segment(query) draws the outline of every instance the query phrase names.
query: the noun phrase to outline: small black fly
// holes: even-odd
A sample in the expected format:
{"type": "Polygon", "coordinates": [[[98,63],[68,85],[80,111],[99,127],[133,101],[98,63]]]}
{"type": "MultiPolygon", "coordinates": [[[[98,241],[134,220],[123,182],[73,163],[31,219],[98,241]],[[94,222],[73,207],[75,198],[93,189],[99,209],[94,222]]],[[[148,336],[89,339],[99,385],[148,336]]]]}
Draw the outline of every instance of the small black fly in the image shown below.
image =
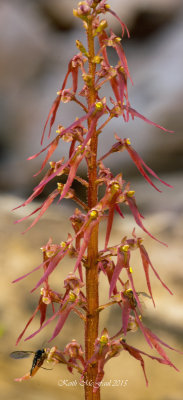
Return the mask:
{"type": "Polygon", "coordinates": [[[30,372],[30,376],[33,376],[35,372],[36,374],[37,369],[41,367],[47,357],[47,353],[46,353],[45,349],[40,349],[35,352],[31,351],[15,351],[10,354],[10,357],[16,359],[28,358],[30,355],[34,354],[34,357],[32,362],[32,366],[30,372]]]}

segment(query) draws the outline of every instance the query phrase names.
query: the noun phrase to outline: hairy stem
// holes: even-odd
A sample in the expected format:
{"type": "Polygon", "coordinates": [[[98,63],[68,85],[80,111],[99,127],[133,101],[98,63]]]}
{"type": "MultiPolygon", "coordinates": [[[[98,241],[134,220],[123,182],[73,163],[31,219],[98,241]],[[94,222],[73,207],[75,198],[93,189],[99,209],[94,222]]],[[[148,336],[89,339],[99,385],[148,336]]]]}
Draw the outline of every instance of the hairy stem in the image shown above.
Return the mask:
{"type": "MultiPolygon", "coordinates": [[[[88,313],[85,326],[85,348],[86,360],[90,359],[94,351],[94,344],[98,334],[98,326],[99,318],[97,310],[99,305],[98,296],[98,269],[97,265],[98,253],[98,225],[93,230],[88,247],[88,268],[86,268],[86,293],[88,313]]],[[[98,198],[96,181],[97,177],[97,137],[96,126],[91,139],[91,157],[88,166],[88,180],[89,184],[88,191],[88,205],[89,209],[95,207],[98,198]]],[[[94,45],[94,40],[92,32],[92,17],[88,24],[87,33],[89,60],[89,73],[92,78],[92,83],[89,88],[88,101],[88,109],[96,102],[95,80],[96,67],[92,60],[95,54],[94,45]]],[[[89,366],[87,372],[85,379],[85,400],[100,400],[100,392],[98,389],[97,393],[93,393],[93,385],[96,379],[97,371],[97,366],[89,366]],[[92,381],[92,386],[87,384],[92,381]]],[[[90,127],[91,121],[91,117],[88,121],[88,128],[90,127]]]]}

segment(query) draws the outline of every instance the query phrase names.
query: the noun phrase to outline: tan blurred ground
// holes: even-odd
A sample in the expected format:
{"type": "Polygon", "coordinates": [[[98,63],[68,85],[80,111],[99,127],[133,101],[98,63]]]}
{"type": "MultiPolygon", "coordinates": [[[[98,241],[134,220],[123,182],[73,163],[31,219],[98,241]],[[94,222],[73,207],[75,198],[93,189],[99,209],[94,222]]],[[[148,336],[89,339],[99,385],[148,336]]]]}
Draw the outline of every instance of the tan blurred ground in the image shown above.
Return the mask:
{"type": "MultiPolygon", "coordinates": [[[[1,339],[1,358],[0,362],[1,378],[1,393],[4,400],[24,399],[26,394],[26,399],[45,400],[52,398],[57,399],[79,399],[83,392],[79,384],[79,376],[70,374],[64,367],[58,365],[51,371],[40,370],[32,381],[17,383],[12,380],[16,377],[20,377],[30,369],[31,360],[13,360],[9,358],[9,353],[15,350],[15,341],[36,306],[39,293],[30,294],[31,289],[40,275],[39,272],[16,284],[11,284],[12,280],[32,269],[40,263],[41,259],[40,246],[45,244],[49,236],[53,236],[53,241],[57,243],[66,238],[67,231],[72,232],[66,218],[69,214],[69,209],[65,204],[61,207],[55,206],[39,224],[25,235],[19,234],[28,224],[12,225],[15,218],[8,210],[20,203],[19,199],[2,196],[0,200],[1,216],[1,321],[0,325],[1,339]],[[77,379],[77,386],[73,388],[69,386],[59,386],[57,382],[65,379],[71,382],[77,379]]],[[[183,304],[182,293],[183,271],[182,267],[183,249],[182,243],[183,235],[182,225],[183,214],[163,212],[146,218],[146,226],[160,239],[168,243],[168,248],[163,246],[148,238],[144,240],[154,265],[167,285],[173,290],[175,296],[171,296],[162,287],[158,280],[151,274],[153,291],[157,306],[154,312],[149,300],[146,302],[145,323],[158,335],[172,346],[183,351],[182,337],[183,333],[183,304]]],[[[103,387],[102,392],[102,398],[107,400],[112,398],[130,400],[183,400],[183,377],[182,373],[183,355],[170,351],[166,351],[172,361],[180,370],[179,374],[172,368],[145,359],[147,373],[149,380],[149,389],[146,388],[141,366],[127,354],[122,354],[108,363],[104,380],[107,384],[111,378],[113,385],[118,379],[117,386],[123,379],[128,379],[128,387],[115,386],[103,387]]],[[[62,332],[54,343],[63,348],[68,341],[74,338],[83,341],[82,332],[82,325],[76,316],[71,315],[62,332]]],[[[28,342],[21,342],[17,349],[26,350],[35,350],[46,345],[55,324],[51,324],[48,330],[43,330],[41,334],[28,342]]],[[[133,222],[131,217],[127,217],[124,221],[120,219],[115,220],[111,243],[119,242],[126,232],[132,232],[133,222]]],[[[120,315],[116,309],[109,311],[104,311],[102,316],[101,329],[105,326],[109,329],[110,336],[120,327],[120,315]]],[[[73,267],[70,259],[54,272],[53,283],[56,289],[62,291],[63,279],[73,267]]],[[[138,259],[132,259],[134,275],[137,291],[146,291],[144,275],[138,259]]],[[[141,334],[129,334],[128,342],[133,345],[151,353],[141,334]]],[[[100,283],[101,289],[100,304],[108,299],[107,281],[103,278],[100,283]]],[[[29,334],[38,327],[39,320],[35,320],[28,331],[29,334]]],[[[22,211],[17,214],[17,218],[21,216],[22,211]]],[[[146,237],[141,231],[140,236],[146,237]]]]}

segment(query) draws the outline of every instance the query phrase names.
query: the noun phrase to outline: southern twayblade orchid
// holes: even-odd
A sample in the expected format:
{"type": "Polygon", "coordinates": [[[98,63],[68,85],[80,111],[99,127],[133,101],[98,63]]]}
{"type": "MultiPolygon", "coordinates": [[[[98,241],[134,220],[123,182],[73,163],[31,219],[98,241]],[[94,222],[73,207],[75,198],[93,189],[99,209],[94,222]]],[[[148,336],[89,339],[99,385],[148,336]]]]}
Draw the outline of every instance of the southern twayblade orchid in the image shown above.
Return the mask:
{"type": "MultiPolygon", "coordinates": [[[[144,325],[139,293],[133,272],[136,268],[136,262],[131,267],[131,251],[139,252],[141,259],[149,296],[154,304],[149,270],[152,270],[165,289],[172,293],[162,280],[153,265],[143,244],[143,238],[137,237],[133,229],[132,237],[122,236],[116,245],[111,246],[110,242],[115,212],[124,220],[126,205],[129,209],[136,223],[145,234],[161,243],[144,226],[143,217],[138,208],[135,193],[129,182],[125,182],[125,174],[120,171],[114,176],[110,169],[102,164],[108,155],[126,150],[140,173],[151,186],[160,192],[152,180],[154,178],[170,188],[143,160],[132,146],[130,139],[122,138],[115,134],[116,142],[107,153],[98,158],[98,141],[106,126],[115,118],[119,118],[122,124],[137,118],[166,132],[168,130],[144,116],[131,106],[128,95],[128,81],[132,82],[126,57],[120,37],[107,30],[108,24],[106,19],[100,17],[109,13],[117,19],[121,26],[123,39],[125,34],[130,37],[128,29],[117,14],[112,10],[106,0],[84,0],[73,11],[74,16],[82,20],[87,38],[87,48],[80,40],[76,40],[76,46],[79,51],[70,61],[63,83],[52,105],[44,126],[41,143],[43,143],[47,127],[49,140],[60,105],[74,102],[81,110],[81,117],[75,116],[66,128],[61,122],[58,126],[53,140],[40,151],[28,159],[34,159],[42,153],[47,152],[38,174],[49,164],[48,169],[29,197],[20,205],[23,207],[28,205],[41,194],[48,183],[57,179],[55,188],[41,204],[29,216],[39,213],[28,229],[36,224],[57,197],[60,207],[60,200],[66,198],[76,202],[82,210],[77,208],[70,218],[74,234],[70,234],[59,244],[54,244],[51,239],[42,247],[43,261],[31,271],[12,281],[16,283],[36,271],[43,271],[41,276],[33,288],[32,293],[41,286],[37,306],[17,340],[17,345],[36,315],[40,314],[39,327],[24,340],[32,339],[49,324],[56,320],[56,325],[49,341],[54,340],[62,331],[69,315],[75,312],[84,325],[85,337],[85,352],[76,340],[71,340],[62,352],[55,348],[44,350],[44,361],[40,356],[40,365],[36,365],[35,374],[45,360],[66,364],[69,372],[78,371],[85,383],[92,382],[91,386],[84,384],[86,400],[99,400],[105,364],[120,353],[126,351],[141,364],[147,384],[143,355],[159,362],[176,368],[166,354],[162,346],[175,350],[161,340],[144,325]],[[114,305],[120,308],[121,326],[111,337],[105,327],[99,336],[99,317],[102,311],[114,305]],[[136,332],[141,331],[149,346],[157,351],[161,357],[152,356],[130,345],[126,341],[129,332],[136,332]],[[51,278],[59,271],[58,265],[66,266],[66,255],[73,260],[73,269],[64,280],[63,293],[54,290],[51,278]],[[100,278],[104,273],[110,290],[102,289],[109,297],[106,303],[99,305],[99,290],[100,278]],[[67,155],[57,161],[49,161],[63,141],[69,146],[67,155]],[[99,249],[99,231],[102,221],[107,222],[103,249],[99,249]],[[85,201],[72,188],[74,180],[82,184],[86,192],[85,201]],[[118,60],[115,66],[110,65],[109,47],[114,49],[118,60]],[[78,176],[79,167],[85,162],[87,169],[87,179],[78,176]],[[108,99],[103,93],[106,82],[110,84],[111,93],[108,99]],[[95,52],[95,38],[97,38],[99,49],[95,52]],[[50,305],[52,315],[47,317],[47,309],[50,305]],[[99,196],[99,186],[103,189],[99,196]],[[66,177],[65,184],[61,179],[66,177]],[[67,87],[70,79],[71,87],[67,87]]],[[[34,374],[28,373],[16,381],[28,380],[34,374]]],[[[27,220],[27,215],[16,222],[27,220]]]]}

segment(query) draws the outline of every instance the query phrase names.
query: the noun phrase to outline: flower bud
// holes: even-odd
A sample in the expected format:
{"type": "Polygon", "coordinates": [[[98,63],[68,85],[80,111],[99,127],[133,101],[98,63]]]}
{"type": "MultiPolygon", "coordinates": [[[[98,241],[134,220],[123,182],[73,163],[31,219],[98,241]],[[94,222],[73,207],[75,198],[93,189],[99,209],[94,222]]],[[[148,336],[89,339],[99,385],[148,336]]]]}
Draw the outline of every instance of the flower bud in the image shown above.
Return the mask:
{"type": "Polygon", "coordinates": [[[61,100],[63,103],[67,103],[71,101],[73,98],[73,94],[71,93],[70,92],[68,89],[66,89],[62,91],[61,100]]]}
{"type": "Polygon", "coordinates": [[[100,64],[103,59],[103,57],[99,56],[95,56],[94,58],[93,56],[92,62],[96,64],[100,64]]]}
{"type": "Polygon", "coordinates": [[[82,74],[82,75],[84,82],[88,85],[86,86],[91,86],[92,84],[92,75],[88,74],[82,74]]]}
{"type": "Polygon", "coordinates": [[[79,2],[78,7],[77,9],[73,9],[73,15],[76,17],[80,18],[85,21],[86,19],[87,21],[87,16],[91,13],[91,9],[89,5],[88,5],[86,1],[81,1],[83,2],[79,2]]]}
{"type": "Polygon", "coordinates": [[[97,34],[97,33],[101,33],[105,28],[107,28],[108,25],[106,20],[104,19],[102,20],[101,20],[98,26],[94,31],[94,36],[98,35],[97,34]]]}
{"type": "Polygon", "coordinates": [[[76,47],[82,52],[80,53],[84,54],[87,58],[89,55],[84,46],[79,40],[76,40],[76,47]]]}

